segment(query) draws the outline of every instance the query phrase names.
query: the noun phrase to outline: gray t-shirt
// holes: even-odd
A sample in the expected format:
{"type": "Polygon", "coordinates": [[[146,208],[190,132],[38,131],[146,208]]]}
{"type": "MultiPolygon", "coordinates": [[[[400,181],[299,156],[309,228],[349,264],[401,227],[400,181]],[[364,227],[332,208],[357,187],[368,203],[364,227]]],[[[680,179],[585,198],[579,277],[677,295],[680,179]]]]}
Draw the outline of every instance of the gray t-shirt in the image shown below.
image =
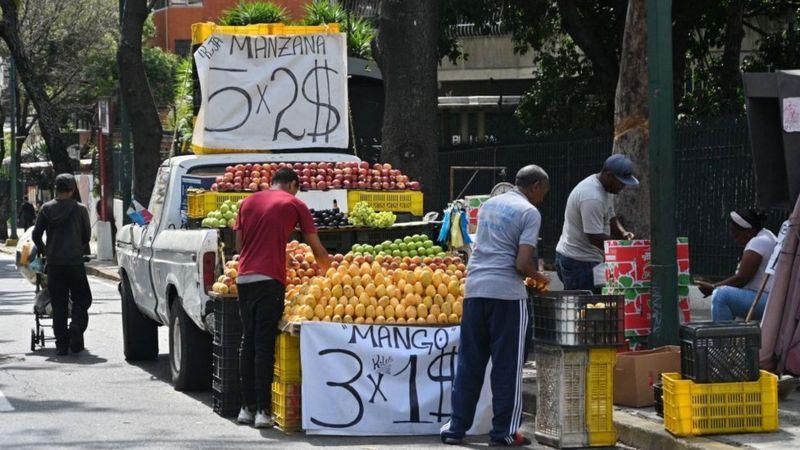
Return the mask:
{"type": "Polygon", "coordinates": [[[466,298],[486,298],[506,300],[517,300],[527,298],[527,292],[524,285],[523,278],[516,270],[516,258],[520,244],[526,244],[536,247],[541,223],[541,215],[520,191],[513,190],[488,200],[481,207],[478,214],[478,225],[474,248],[469,261],[465,294],[466,298]]]}
{"type": "Polygon", "coordinates": [[[561,236],[556,248],[557,252],[567,257],[581,261],[602,263],[604,259],[603,251],[591,244],[586,234],[603,234],[610,235],[610,221],[615,215],[613,203],[615,196],[605,190],[597,175],[593,174],[581,181],[571,192],[566,203],[564,223],[561,236]]]}

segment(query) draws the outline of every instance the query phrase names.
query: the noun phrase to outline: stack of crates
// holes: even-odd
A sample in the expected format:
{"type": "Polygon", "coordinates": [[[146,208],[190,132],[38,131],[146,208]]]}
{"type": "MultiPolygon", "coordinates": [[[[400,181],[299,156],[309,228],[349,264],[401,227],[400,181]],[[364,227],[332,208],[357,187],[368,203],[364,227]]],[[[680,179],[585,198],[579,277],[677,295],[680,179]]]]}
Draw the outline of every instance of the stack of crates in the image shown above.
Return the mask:
{"type": "Polygon", "coordinates": [[[301,382],[300,359],[300,341],[299,336],[294,336],[285,332],[279,335],[276,341],[275,354],[274,379],[272,386],[272,413],[275,419],[277,426],[285,432],[299,431],[301,427],[301,382]]]}
{"type": "Polygon", "coordinates": [[[680,331],[681,349],[681,373],[662,373],[662,395],[663,413],[666,429],[677,436],[687,436],[726,433],[765,432],[778,430],[777,376],[759,370],[758,357],[760,346],[760,328],[758,324],[697,322],[682,326],[680,331]]]}
{"type": "Polygon", "coordinates": [[[214,299],[214,329],[212,371],[212,398],[214,412],[224,417],[231,417],[237,414],[241,405],[239,366],[239,349],[242,332],[238,302],[235,298],[219,297],[214,299]]]}
{"type": "Polygon", "coordinates": [[[617,437],[613,421],[613,374],[617,348],[624,344],[624,297],[616,295],[594,295],[586,291],[563,291],[545,294],[530,292],[533,308],[535,349],[538,385],[537,412],[535,423],[535,437],[538,442],[558,448],[573,448],[616,445],[617,437]]]}

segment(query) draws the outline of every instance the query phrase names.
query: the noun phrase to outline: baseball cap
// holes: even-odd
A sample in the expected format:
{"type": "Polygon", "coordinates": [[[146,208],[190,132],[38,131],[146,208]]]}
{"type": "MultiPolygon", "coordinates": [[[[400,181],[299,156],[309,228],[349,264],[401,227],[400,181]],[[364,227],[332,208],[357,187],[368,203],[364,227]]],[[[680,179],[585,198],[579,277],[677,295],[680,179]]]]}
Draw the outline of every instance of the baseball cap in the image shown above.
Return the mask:
{"type": "Polygon", "coordinates": [[[603,170],[611,171],[618,180],[624,184],[630,186],[635,186],[639,184],[638,179],[633,174],[634,168],[634,164],[628,156],[621,154],[614,154],[607,158],[603,166],[603,170]]]}
{"type": "Polygon", "coordinates": [[[63,173],[56,176],[55,183],[55,187],[57,192],[66,192],[74,190],[76,186],[76,182],[74,176],[68,173],[63,173]]]}

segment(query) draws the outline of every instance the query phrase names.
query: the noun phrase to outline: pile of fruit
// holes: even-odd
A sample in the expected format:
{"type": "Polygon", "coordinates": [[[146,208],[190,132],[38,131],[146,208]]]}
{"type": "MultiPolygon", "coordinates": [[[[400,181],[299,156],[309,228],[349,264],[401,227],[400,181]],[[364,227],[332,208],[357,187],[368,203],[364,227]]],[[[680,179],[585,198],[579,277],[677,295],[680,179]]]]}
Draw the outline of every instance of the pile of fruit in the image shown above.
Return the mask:
{"type": "Polygon", "coordinates": [[[423,257],[435,257],[444,258],[446,255],[441,247],[437,245],[426,236],[422,235],[415,235],[413,236],[407,236],[402,239],[396,239],[393,241],[385,241],[382,243],[374,246],[366,244],[355,244],[351,250],[356,256],[369,254],[373,256],[414,257],[418,256],[423,257]]]}
{"type": "Polygon", "coordinates": [[[395,169],[389,164],[375,164],[371,166],[366,162],[341,162],[337,163],[312,162],[304,163],[239,164],[235,166],[228,166],[222,176],[217,176],[215,182],[210,189],[214,191],[255,191],[266,190],[270,188],[272,174],[278,170],[287,167],[293,169],[300,179],[300,188],[306,190],[349,189],[396,190],[420,190],[420,183],[411,180],[399,170],[395,169]]]}
{"type": "Polygon", "coordinates": [[[238,274],[238,255],[235,255],[231,260],[226,262],[224,268],[224,272],[212,286],[212,291],[221,295],[238,295],[236,281],[238,274]]]}
{"type": "Polygon", "coordinates": [[[312,278],[319,275],[319,267],[309,246],[294,240],[287,243],[286,252],[286,256],[287,260],[286,265],[287,270],[286,279],[288,285],[300,285],[306,283],[312,278]]]}
{"type": "Polygon", "coordinates": [[[335,255],[330,268],[324,276],[316,277],[300,284],[288,284],[284,316],[286,322],[300,322],[305,320],[368,324],[457,324],[461,321],[466,267],[459,258],[384,257],[367,254],[360,257],[348,252],[347,256],[335,255]]]}
{"type": "MultiPolygon", "coordinates": [[[[281,167],[277,164],[237,164],[239,165],[226,167],[224,174],[215,178],[215,182],[211,187],[211,191],[252,191],[269,190],[271,183],[271,175],[281,167]]],[[[286,167],[286,164],[281,165],[286,167]]]]}
{"type": "Polygon", "coordinates": [[[346,216],[346,215],[337,209],[316,210],[312,209],[310,211],[313,217],[315,226],[318,228],[336,228],[350,225],[346,216]]]}
{"type": "Polygon", "coordinates": [[[351,225],[358,226],[362,226],[378,228],[387,228],[392,226],[396,220],[396,216],[393,212],[387,211],[376,212],[368,203],[363,201],[361,202],[357,202],[349,212],[348,220],[351,225]]]}
{"type": "Polygon", "coordinates": [[[230,200],[225,200],[223,204],[216,210],[209,212],[206,217],[201,221],[201,226],[207,228],[233,228],[236,221],[237,214],[242,201],[234,202],[230,200]]]}

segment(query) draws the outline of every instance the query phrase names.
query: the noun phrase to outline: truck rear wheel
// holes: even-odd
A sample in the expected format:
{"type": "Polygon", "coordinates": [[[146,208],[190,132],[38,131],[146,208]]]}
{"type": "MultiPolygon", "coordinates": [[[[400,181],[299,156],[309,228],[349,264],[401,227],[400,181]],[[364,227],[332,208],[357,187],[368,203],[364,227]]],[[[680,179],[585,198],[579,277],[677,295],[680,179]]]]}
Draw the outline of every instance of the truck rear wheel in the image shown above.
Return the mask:
{"type": "Polygon", "coordinates": [[[206,390],[210,388],[212,367],[211,353],[212,337],[194,324],[185,312],[182,306],[182,298],[176,297],[171,307],[169,333],[170,355],[170,367],[174,388],[179,391],[189,391],[206,390]]]}
{"type": "Polygon", "coordinates": [[[119,285],[121,300],[124,356],[127,361],[155,360],[158,356],[158,324],[141,313],[135,303],[129,282],[124,275],[119,285]]]}

